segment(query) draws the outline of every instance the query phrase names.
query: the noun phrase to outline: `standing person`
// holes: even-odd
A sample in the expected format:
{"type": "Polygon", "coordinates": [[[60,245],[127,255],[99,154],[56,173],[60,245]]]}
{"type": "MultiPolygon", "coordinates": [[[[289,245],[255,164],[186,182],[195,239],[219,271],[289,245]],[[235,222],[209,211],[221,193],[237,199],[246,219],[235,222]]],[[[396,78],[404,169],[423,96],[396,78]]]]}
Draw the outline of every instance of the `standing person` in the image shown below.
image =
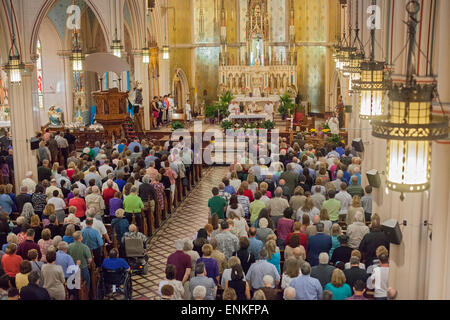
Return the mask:
{"type": "Polygon", "coordinates": [[[181,281],[183,285],[189,281],[192,266],[191,261],[191,257],[183,251],[184,243],[184,239],[180,239],[175,241],[175,245],[176,251],[168,257],[166,265],[174,265],[176,272],[176,277],[175,275],[176,280],[181,281]]]}
{"type": "Polygon", "coordinates": [[[47,263],[42,266],[41,274],[42,282],[42,287],[46,289],[53,300],[65,300],[65,282],[64,271],[60,265],[55,264],[56,258],[56,250],[49,250],[46,255],[47,263]]]}
{"type": "Polygon", "coordinates": [[[308,262],[304,262],[300,268],[302,274],[290,281],[290,287],[294,288],[296,292],[295,300],[321,300],[323,291],[322,286],[318,280],[311,277],[311,267],[308,262]]]}
{"type": "Polygon", "coordinates": [[[332,300],[344,300],[352,296],[351,287],[346,283],[346,279],[345,275],[343,271],[337,268],[333,271],[332,277],[330,283],[327,284],[324,289],[329,291],[332,292],[332,300]]]}
{"type": "Polygon", "coordinates": [[[157,97],[157,105],[158,111],[157,126],[162,126],[162,118],[164,111],[164,107],[162,101],[162,97],[160,96],[161,97],[157,97]]]}
{"type": "Polygon", "coordinates": [[[174,100],[172,96],[172,94],[169,94],[167,99],[169,103],[168,112],[168,121],[171,121],[172,120],[172,116],[174,108],[174,100]]]}
{"type": "Polygon", "coordinates": [[[375,289],[374,296],[375,300],[387,300],[387,293],[389,286],[388,279],[389,281],[389,265],[388,256],[385,254],[381,254],[379,257],[380,263],[379,267],[375,267],[372,274],[370,278],[375,289]]]}
{"type": "Polygon", "coordinates": [[[69,129],[66,129],[64,136],[64,137],[67,141],[69,146],[69,151],[72,152],[75,150],[75,146],[76,138],[73,134],[71,134],[69,129]]]}
{"type": "Polygon", "coordinates": [[[159,111],[157,102],[157,98],[155,95],[151,104],[153,117],[153,127],[157,129],[158,127],[158,121],[157,123],[159,116],[159,111]]]}
{"type": "Polygon", "coordinates": [[[307,252],[307,258],[311,265],[312,266],[319,264],[319,254],[323,252],[327,252],[328,253],[332,246],[332,241],[330,236],[324,233],[324,224],[319,222],[316,226],[317,234],[309,237],[306,250],[307,252]]]}
{"type": "Polygon", "coordinates": [[[64,134],[61,132],[62,133],[58,133],[55,139],[56,139],[59,151],[64,160],[61,164],[66,165],[68,157],[69,157],[69,144],[66,138],[64,138],[64,134]]]}
{"type": "Polygon", "coordinates": [[[36,271],[32,271],[28,276],[29,285],[23,287],[20,293],[20,300],[25,301],[47,300],[51,300],[50,296],[47,290],[40,286],[40,272],[36,271]]]}
{"type": "Polygon", "coordinates": [[[324,202],[323,201],[322,207],[328,210],[329,217],[332,223],[338,223],[339,217],[339,213],[341,209],[341,202],[335,199],[335,191],[331,189],[328,193],[329,199],[324,202]]]}
{"type": "Polygon", "coordinates": [[[192,119],[192,112],[189,98],[186,102],[185,109],[186,115],[186,119],[189,123],[192,119]]]}
{"type": "Polygon", "coordinates": [[[89,291],[90,285],[90,278],[89,265],[92,261],[91,251],[90,251],[89,247],[82,243],[83,238],[81,231],[77,231],[73,234],[74,242],[69,245],[67,252],[72,258],[77,265],[79,262],[79,268],[80,266],[82,280],[86,281],[86,286],[89,291]]]}
{"type": "Polygon", "coordinates": [[[219,219],[225,219],[224,214],[226,210],[227,204],[226,200],[219,196],[219,189],[215,186],[212,190],[213,197],[208,200],[208,206],[210,209],[210,214],[212,217],[215,213],[216,214],[218,215],[219,219]]]}

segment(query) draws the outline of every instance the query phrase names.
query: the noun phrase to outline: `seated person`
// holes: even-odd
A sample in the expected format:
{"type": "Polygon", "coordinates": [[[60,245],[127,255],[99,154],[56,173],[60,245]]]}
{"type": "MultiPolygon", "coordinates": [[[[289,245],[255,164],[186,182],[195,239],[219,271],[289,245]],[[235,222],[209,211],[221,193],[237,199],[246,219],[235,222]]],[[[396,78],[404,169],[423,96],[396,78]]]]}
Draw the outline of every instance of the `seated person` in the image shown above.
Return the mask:
{"type": "Polygon", "coordinates": [[[124,259],[118,257],[118,251],[114,248],[112,249],[111,249],[109,253],[109,257],[104,260],[102,264],[102,268],[105,269],[115,271],[121,269],[125,271],[129,271],[130,269],[129,265],[127,263],[124,259]]]}
{"type": "Polygon", "coordinates": [[[121,240],[122,244],[125,245],[125,240],[126,238],[141,239],[143,240],[144,248],[145,250],[146,246],[147,237],[143,234],[139,232],[137,227],[133,224],[132,223],[129,227],[129,232],[126,232],[123,236],[121,240]]]}

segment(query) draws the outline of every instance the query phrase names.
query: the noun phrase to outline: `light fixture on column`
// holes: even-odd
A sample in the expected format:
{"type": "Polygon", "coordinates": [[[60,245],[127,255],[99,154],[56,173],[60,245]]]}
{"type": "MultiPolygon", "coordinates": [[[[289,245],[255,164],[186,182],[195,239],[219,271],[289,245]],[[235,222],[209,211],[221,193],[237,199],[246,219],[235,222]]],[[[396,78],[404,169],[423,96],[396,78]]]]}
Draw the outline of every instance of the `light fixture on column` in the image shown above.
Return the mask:
{"type": "Polygon", "coordinates": [[[85,58],[78,40],[78,32],[74,30],[74,42],[71,54],[70,59],[72,62],[73,68],[73,72],[79,72],[83,71],[83,62],[85,58]]]}
{"type": "Polygon", "coordinates": [[[120,58],[121,58],[122,51],[123,47],[121,43],[121,40],[118,39],[117,31],[117,27],[115,30],[115,38],[112,42],[111,50],[112,50],[114,55],[120,58]]]}
{"type": "Polygon", "coordinates": [[[431,158],[431,141],[448,138],[448,119],[444,116],[433,116],[431,104],[435,94],[436,86],[435,82],[428,84],[417,84],[415,77],[415,68],[413,62],[413,57],[415,46],[416,27],[419,22],[414,18],[420,9],[420,5],[417,0],[411,0],[406,4],[409,17],[407,24],[409,36],[408,62],[407,66],[406,83],[389,85],[389,96],[390,100],[388,116],[380,116],[372,119],[373,137],[387,139],[387,186],[390,190],[401,192],[401,200],[405,199],[403,193],[410,192],[421,192],[427,190],[430,186],[431,158]]]}
{"type": "Polygon", "coordinates": [[[168,60],[170,58],[169,47],[168,45],[164,45],[162,49],[163,56],[163,60],[168,60]]]}
{"type": "Polygon", "coordinates": [[[14,31],[13,29],[12,41],[12,45],[10,49],[9,54],[8,62],[4,67],[5,71],[9,74],[9,80],[11,84],[21,84],[22,80],[21,75],[22,71],[26,68],[22,62],[20,54],[16,44],[14,31]]]}

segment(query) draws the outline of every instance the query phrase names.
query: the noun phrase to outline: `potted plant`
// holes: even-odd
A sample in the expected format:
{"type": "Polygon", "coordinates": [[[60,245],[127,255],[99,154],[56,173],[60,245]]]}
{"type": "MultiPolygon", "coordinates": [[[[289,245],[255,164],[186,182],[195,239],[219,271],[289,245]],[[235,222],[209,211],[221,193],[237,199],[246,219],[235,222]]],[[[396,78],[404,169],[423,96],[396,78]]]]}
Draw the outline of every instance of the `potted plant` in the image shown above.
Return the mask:
{"type": "Polygon", "coordinates": [[[262,126],[265,129],[269,130],[273,130],[275,127],[274,121],[273,123],[272,121],[268,120],[269,121],[265,121],[262,126]]]}
{"type": "Polygon", "coordinates": [[[217,115],[217,110],[216,105],[210,105],[206,107],[205,112],[205,117],[210,119],[210,123],[213,124],[214,124],[215,119],[217,115]]]}
{"type": "Polygon", "coordinates": [[[286,93],[281,96],[280,97],[280,106],[278,110],[278,112],[282,115],[282,119],[285,120],[292,112],[294,107],[294,103],[293,103],[291,98],[289,94],[287,93],[286,93]]]}
{"type": "Polygon", "coordinates": [[[172,130],[175,131],[180,129],[184,129],[185,127],[181,122],[177,121],[176,121],[172,123],[172,130]]]}
{"type": "Polygon", "coordinates": [[[222,130],[223,128],[225,131],[233,128],[233,125],[231,121],[225,120],[221,123],[222,130]]]}

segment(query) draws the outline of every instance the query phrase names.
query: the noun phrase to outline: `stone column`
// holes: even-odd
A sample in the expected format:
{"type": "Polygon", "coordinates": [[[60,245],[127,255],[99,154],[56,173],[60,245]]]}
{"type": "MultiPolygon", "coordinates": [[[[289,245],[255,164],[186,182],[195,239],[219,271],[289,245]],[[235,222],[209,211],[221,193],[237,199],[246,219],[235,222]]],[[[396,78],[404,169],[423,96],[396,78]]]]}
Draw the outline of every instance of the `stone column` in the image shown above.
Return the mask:
{"type": "Polygon", "coordinates": [[[14,174],[16,191],[19,190],[21,182],[25,177],[26,172],[33,171],[33,178],[37,181],[37,164],[36,151],[31,151],[30,141],[31,137],[34,137],[38,128],[36,128],[36,117],[33,105],[32,92],[33,73],[34,65],[27,65],[26,70],[22,75],[22,83],[18,85],[9,84],[9,101],[11,113],[11,128],[13,152],[14,164],[14,174]]]}
{"type": "MultiPolygon", "coordinates": [[[[450,278],[449,274],[450,258],[448,247],[450,243],[450,220],[449,216],[450,208],[450,182],[448,178],[450,173],[450,140],[433,142],[432,149],[432,163],[430,197],[430,205],[432,237],[430,254],[429,258],[430,264],[430,268],[428,274],[428,299],[450,299],[450,278]]],[[[448,53],[450,49],[450,43],[448,35],[448,31],[450,27],[448,16],[450,12],[450,2],[446,0],[438,0],[439,24],[439,29],[436,41],[439,48],[438,57],[438,90],[442,104],[444,105],[444,111],[448,116],[450,109],[450,93],[448,89],[450,82],[450,64],[448,60],[448,53]]],[[[440,106],[435,106],[436,113],[442,113],[440,106]]]]}

